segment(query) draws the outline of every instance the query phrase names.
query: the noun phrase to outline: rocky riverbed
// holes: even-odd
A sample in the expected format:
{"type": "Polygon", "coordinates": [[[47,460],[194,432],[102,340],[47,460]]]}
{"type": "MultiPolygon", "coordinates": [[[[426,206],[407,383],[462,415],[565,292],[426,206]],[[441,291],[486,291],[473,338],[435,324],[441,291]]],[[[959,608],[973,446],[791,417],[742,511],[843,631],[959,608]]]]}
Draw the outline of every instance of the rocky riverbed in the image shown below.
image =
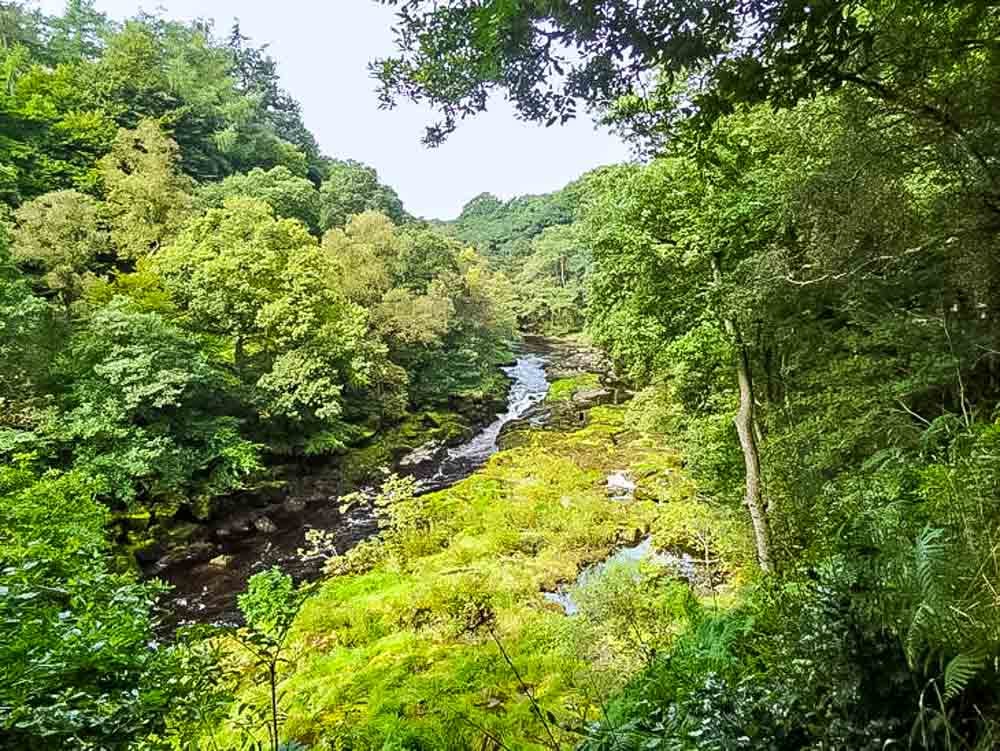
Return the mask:
{"type": "Polygon", "coordinates": [[[190,525],[173,545],[168,541],[143,561],[146,575],[160,577],[174,588],[163,602],[173,623],[235,620],[235,596],[253,573],[277,564],[300,581],[317,577],[329,555],[341,554],[378,531],[377,521],[371,507],[360,503],[342,509],[339,500],[346,492],[359,488],[376,488],[389,469],[417,478],[425,492],[446,487],[471,474],[520,429],[543,426],[550,421],[572,421],[593,405],[617,400],[617,392],[595,381],[592,388],[575,392],[566,402],[541,405],[551,381],[609,371],[598,352],[573,342],[529,337],[518,349],[516,361],[503,369],[512,381],[505,404],[475,431],[447,424],[448,416],[430,413],[407,427],[409,448],[401,455],[375,453],[380,462],[369,461],[367,478],[345,477],[353,469],[349,462],[308,471],[274,488],[269,499],[207,525],[190,525]]]}

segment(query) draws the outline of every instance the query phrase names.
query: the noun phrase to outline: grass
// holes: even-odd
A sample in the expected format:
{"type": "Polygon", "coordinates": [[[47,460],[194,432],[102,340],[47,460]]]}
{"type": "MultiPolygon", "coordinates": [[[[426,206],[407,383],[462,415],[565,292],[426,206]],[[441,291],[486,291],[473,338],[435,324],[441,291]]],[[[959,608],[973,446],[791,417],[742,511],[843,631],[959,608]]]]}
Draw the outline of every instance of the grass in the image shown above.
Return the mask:
{"type": "MultiPolygon", "coordinates": [[[[598,719],[600,704],[642,666],[614,618],[632,618],[631,630],[651,632],[629,608],[647,599],[662,637],[664,619],[661,574],[648,591],[619,593],[620,601],[600,606],[602,615],[567,618],[540,593],[573,581],[584,566],[606,558],[616,547],[634,542],[656,526],[662,507],[656,502],[665,492],[691,494],[691,484],[681,481],[678,457],[655,439],[626,429],[622,407],[592,408],[587,426],[572,431],[535,430],[523,446],[496,454],[483,469],[451,488],[409,501],[411,525],[400,529],[385,546],[368,546],[369,570],[331,577],[301,611],[294,629],[290,672],[283,685],[287,738],[337,749],[551,749],[550,732],[562,748],[573,748],[585,723],[598,719]],[[630,504],[608,499],[605,484],[610,471],[631,470],[645,492],[630,504]],[[525,683],[520,683],[502,656],[496,640],[501,641],[525,683]],[[547,720],[541,721],[530,697],[545,711],[547,720]]],[[[574,390],[596,383],[596,376],[568,379],[574,390]]],[[[251,688],[243,698],[261,701],[251,688]]]]}

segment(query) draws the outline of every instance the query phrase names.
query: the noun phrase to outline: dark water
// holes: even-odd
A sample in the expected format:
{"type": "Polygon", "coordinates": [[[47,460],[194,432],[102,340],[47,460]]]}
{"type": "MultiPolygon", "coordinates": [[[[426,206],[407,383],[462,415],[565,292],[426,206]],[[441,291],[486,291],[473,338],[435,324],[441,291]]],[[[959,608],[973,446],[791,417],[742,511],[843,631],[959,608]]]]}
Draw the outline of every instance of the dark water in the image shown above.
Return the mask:
{"type": "MultiPolygon", "coordinates": [[[[268,510],[267,517],[276,522],[277,530],[233,539],[221,538],[217,529],[213,542],[201,544],[210,547],[212,555],[224,556],[226,560],[192,562],[183,561],[154,572],[174,589],[162,602],[170,622],[176,624],[191,622],[235,622],[238,618],[234,597],[245,588],[248,578],[260,570],[277,565],[298,580],[309,580],[321,575],[327,555],[334,551],[341,554],[378,531],[377,522],[371,507],[362,503],[342,513],[337,493],[337,483],[318,476],[303,484],[310,488],[308,500],[296,498],[294,492],[289,500],[268,510]],[[323,535],[316,555],[309,555],[307,536],[323,535]]],[[[417,477],[424,492],[444,488],[470,475],[497,451],[497,439],[504,426],[519,419],[543,398],[548,389],[546,349],[542,343],[523,346],[515,363],[503,369],[512,380],[506,411],[464,444],[435,452],[429,459],[399,470],[417,477]]]]}

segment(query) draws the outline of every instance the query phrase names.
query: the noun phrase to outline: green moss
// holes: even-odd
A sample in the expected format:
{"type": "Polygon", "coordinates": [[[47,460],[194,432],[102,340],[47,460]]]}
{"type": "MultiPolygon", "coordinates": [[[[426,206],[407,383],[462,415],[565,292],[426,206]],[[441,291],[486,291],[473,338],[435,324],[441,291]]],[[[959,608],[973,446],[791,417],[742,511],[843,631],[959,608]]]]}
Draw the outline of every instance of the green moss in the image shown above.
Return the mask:
{"type": "Polygon", "coordinates": [[[441,411],[429,411],[421,413],[409,415],[397,425],[387,428],[376,435],[364,446],[347,450],[341,461],[342,476],[348,485],[356,485],[371,478],[383,467],[391,467],[394,462],[411,451],[431,441],[453,444],[468,436],[471,431],[469,421],[460,414],[441,411]]]}
{"type": "MultiPolygon", "coordinates": [[[[414,525],[395,534],[366,572],[332,577],[306,605],[297,619],[293,636],[294,669],[285,681],[288,738],[326,747],[361,749],[405,748],[464,749],[482,746],[483,729],[501,739],[507,748],[544,749],[545,731],[493,638],[498,637],[541,706],[554,713],[561,727],[572,727],[598,716],[600,703],[643,667],[622,636],[598,618],[567,618],[541,594],[575,580],[580,570],[654,530],[664,536],[675,527],[659,522],[664,507],[650,499],[624,503],[607,498],[606,479],[611,470],[627,470],[643,484],[684,482],[676,453],[664,449],[661,440],[629,429],[622,406],[593,407],[586,425],[572,430],[535,430],[527,433],[521,446],[495,454],[484,468],[449,489],[412,499],[414,525]],[[483,627],[481,613],[491,613],[490,627],[483,627]]],[[[399,429],[398,440],[427,436],[417,428],[428,422],[443,430],[450,421],[428,415],[399,429]]],[[[655,594],[644,594],[663,634],[673,634],[677,627],[664,610],[655,594]]],[[[554,726],[560,744],[569,749],[579,738],[554,726]]]]}
{"type": "Polygon", "coordinates": [[[598,388],[600,385],[599,376],[591,373],[587,373],[576,376],[556,380],[552,383],[546,396],[546,400],[550,402],[556,402],[572,399],[575,393],[582,390],[598,388]]]}
{"type": "Polygon", "coordinates": [[[470,426],[466,419],[454,413],[438,411],[429,411],[423,414],[425,422],[433,426],[436,440],[442,440],[449,443],[462,440],[470,435],[470,426]]]}
{"type": "Polygon", "coordinates": [[[149,509],[129,509],[131,510],[118,512],[113,515],[113,521],[128,531],[142,531],[148,529],[152,519],[152,515],[149,509]]]}

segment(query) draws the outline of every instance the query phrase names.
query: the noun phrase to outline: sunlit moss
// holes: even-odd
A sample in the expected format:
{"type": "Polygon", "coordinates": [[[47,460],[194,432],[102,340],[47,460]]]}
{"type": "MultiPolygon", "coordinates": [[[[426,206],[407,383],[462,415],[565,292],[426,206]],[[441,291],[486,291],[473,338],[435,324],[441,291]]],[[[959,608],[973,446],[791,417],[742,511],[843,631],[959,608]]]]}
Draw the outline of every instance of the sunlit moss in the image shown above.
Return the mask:
{"type": "Polygon", "coordinates": [[[558,401],[571,399],[576,392],[587,389],[598,388],[600,385],[599,378],[596,374],[588,373],[557,380],[552,383],[546,396],[547,401],[558,401]]]}
{"type": "MultiPolygon", "coordinates": [[[[544,749],[549,731],[567,748],[579,739],[571,729],[598,718],[599,704],[641,666],[641,651],[601,616],[568,618],[541,594],[574,581],[582,568],[660,528],[661,504],[673,483],[687,488],[677,456],[656,438],[628,428],[623,407],[591,408],[586,425],[574,430],[533,430],[524,445],[495,455],[484,468],[449,489],[417,498],[419,523],[402,531],[365,572],[331,577],[305,606],[295,626],[292,667],[284,684],[289,738],[351,749],[413,748],[462,749],[478,747],[487,732],[518,749],[544,749]],[[606,478],[613,471],[627,471],[648,491],[629,503],[609,498],[606,478]],[[499,650],[499,640],[540,706],[556,720],[546,731],[522,686],[499,650]]],[[[607,598],[647,603],[641,613],[667,622],[640,626],[641,634],[668,640],[684,620],[683,608],[661,593],[671,579],[660,574],[592,596],[592,613],[624,612],[607,598]]],[[[690,487],[676,494],[691,497],[690,487]]]]}

